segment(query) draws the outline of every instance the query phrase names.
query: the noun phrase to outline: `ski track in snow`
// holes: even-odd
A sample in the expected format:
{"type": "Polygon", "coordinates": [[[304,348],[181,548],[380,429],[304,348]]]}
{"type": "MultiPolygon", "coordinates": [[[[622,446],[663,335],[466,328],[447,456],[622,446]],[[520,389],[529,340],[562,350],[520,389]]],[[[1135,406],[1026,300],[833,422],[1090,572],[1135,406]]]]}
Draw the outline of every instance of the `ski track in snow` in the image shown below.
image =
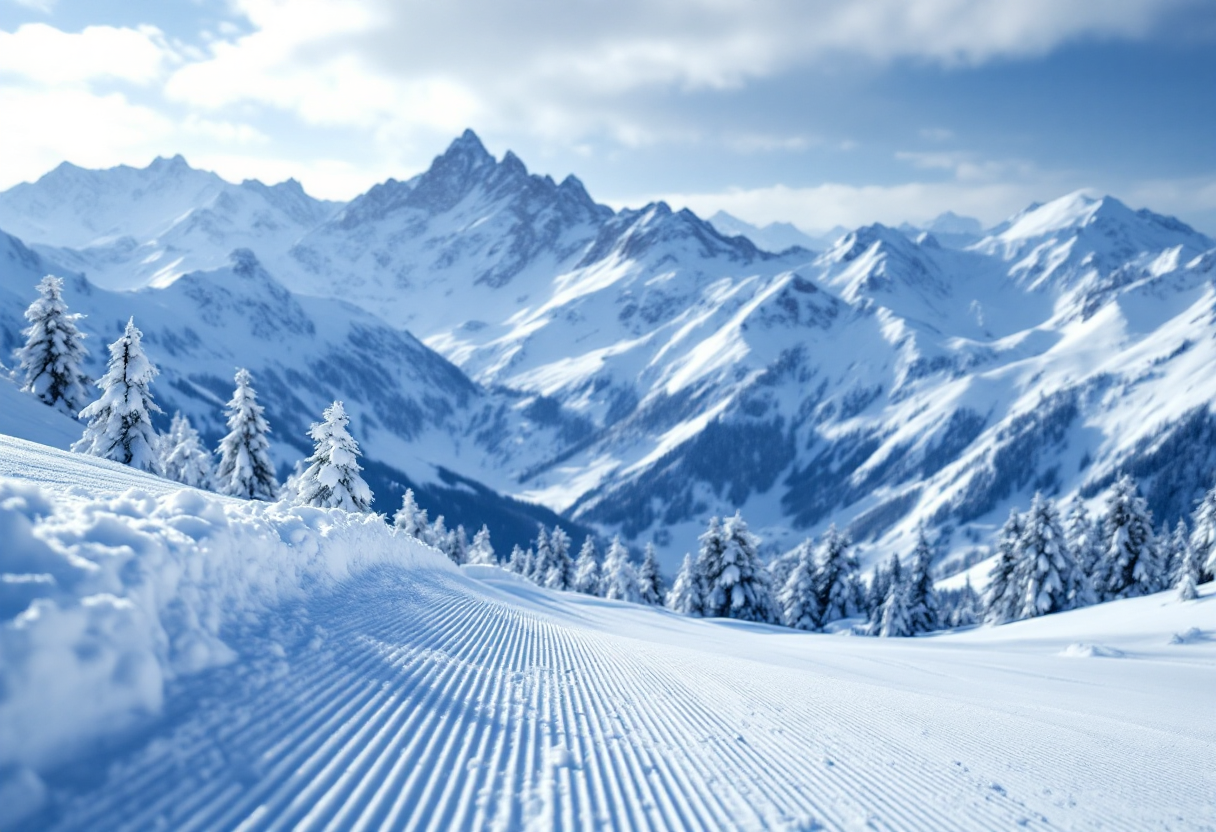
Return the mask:
{"type": "MultiPolygon", "coordinates": [[[[257,656],[174,683],[164,717],[89,784],[52,782],[59,808],[38,827],[61,830],[584,829],[1114,829],[1211,829],[1203,795],[1212,793],[1212,739],[1074,711],[1064,717],[1016,694],[994,704],[851,679],[815,659],[815,646],[887,647],[870,640],[791,636],[782,647],[803,650],[801,662],[777,665],[714,651],[713,637],[726,627],[640,611],[662,623],[646,641],[604,626],[628,605],[540,591],[507,576],[482,582],[462,575],[378,567],[345,582],[338,591],[283,610],[245,641],[257,656]]],[[[915,654],[905,654],[913,678],[927,672],[950,690],[950,672],[913,666],[915,654]]],[[[1018,686],[1077,684],[1045,673],[1038,679],[1022,674],[1018,686]]],[[[864,659],[887,664],[891,649],[864,659]]],[[[743,632],[729,637],[784,638],[743,632]]]]}

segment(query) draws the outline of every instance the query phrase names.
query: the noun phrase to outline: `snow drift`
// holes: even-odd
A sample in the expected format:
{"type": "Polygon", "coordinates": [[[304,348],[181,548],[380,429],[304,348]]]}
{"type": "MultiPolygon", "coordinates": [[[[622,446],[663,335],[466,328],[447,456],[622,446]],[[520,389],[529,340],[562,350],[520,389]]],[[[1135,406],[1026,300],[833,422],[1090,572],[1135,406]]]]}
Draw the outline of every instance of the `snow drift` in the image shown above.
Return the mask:
{"type": "Polygon", "coordinates": [[[132,488],[116,496],[95,497],[80,488],[58,493],[26,481],[0,477],[0,690],[0,766],[15,764],[38,770],[60,763],[90,742],[137,725],[160,711],[166,680],[229,662],[237,656],[228,639],[268,610],[328,587],[372,565],[387,563],[419,569],[453,570],[447,558],[387,526],[381,516],[225,499],[192,489],[132,488]]]}

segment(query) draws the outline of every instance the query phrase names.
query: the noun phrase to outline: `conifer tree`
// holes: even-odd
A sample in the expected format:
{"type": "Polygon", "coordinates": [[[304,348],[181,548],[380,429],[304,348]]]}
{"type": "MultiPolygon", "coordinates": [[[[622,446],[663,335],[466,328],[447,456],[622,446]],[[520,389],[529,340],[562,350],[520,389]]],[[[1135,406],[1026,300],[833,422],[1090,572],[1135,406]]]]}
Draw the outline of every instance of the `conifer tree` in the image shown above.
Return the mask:
{"type": "Polygon", "coordinates": [[[158,474],[160,467],[159,438],[150,421],[150,412],[162,412],[152,399],[149,386],[157,371],[147,358],[141,346],[142,333],[135,326],[132,318],[127,324],[123,335],[109,346],[110,357],[106,374],[96,383],[102,391],[101,397],[80,412],[80,418],[88,420],[82,438],[72,445],[72,450],[112,460],[158,474]]]}
{"type": "Polygon", "coordinates": [[[1153,534],[1151,516],[1131,477],[1125,474],[1116,481],[1107,500],[1106,527],[1107,539],[1103,555],[1096,568],[1094,586],[1100,600],[1111,600],[1148,594],[1157,591],[1161,582],[1155,542],[1153,534]]]}
{"type": "Polygon", "coordinates": [[[988,584],[984,600],[984,616],[987,623],[1000,624],[1015,620],[1020,611],[1020,595],[1014,573],[1017,560],[1017,547],[1023,531],[1023,519],[1016,509],[1011,509],[1009,517],[1000,531],[997,546],[997,559],[989,574],[988,584]]]}
{"type": "Polygon", "coordinates": [[[429,530],[428,522],[425,510],[421,510],[417,504],[412,488],[407,488],[403,496],[402,505],[394,515],[394,526],[412,537],[423,540],[429,530]]]}
{"type": "Polygon", "coordinates": [[[1206,493],[1197,506],[1192,519],[1192,530],[1190,543],[1200,567],[1199,583],[1216,577],[1216,486],[1206,493]]]}
{"type": "Polygon", "coordinates": [[[893,577],[888,592],[888,596],[883,606],[878,633],[879,637],[907,637],[916,633],[909,608],[908,591],[911,583],[910,579],[903,579],[901,575],[898,580],[893,577]]]}
{"type": "Polygon", "coordinates": [[[717,575],[724,567],[725,538],[721,520],[716,516],[712,516],[705,531],[699,538],[699,548],[693,573],[699,584],[695,593],[702,605],[698,615],[711,617],[717,614],[716,609],[711,607],[711,575],[717,575]]]}
{"type": "Polygon", "coordinates": [[[475,535],[468,554],[467,563],[477,565],[497,565],[498,562],[492,545],[490,532],[487,525],[483,524],[481,528],[475,535]]]}
{"type": "Polygon", "coordinates": [[[374,499],[369,488],[360,475],[362,469],[356,461],[361,454],[356,442],[346,429],[349,422],[342,401],[336,401],[323,412],[323,421],[312,425],[309,434],[314,441],[314,453],[308,460],[309,466],[304,473],[300,487],[299,499],[302,504],[328,508],[338,508],[353,512],[367,512],[374,499]]]}
{"type": "Polygon", "coordinates": [[[234,396],[227,404],[227,424],[230,431],[221,441],[217,452],[220,458],[215,474],[216,491],[230,496],[269,501],[277,498],[279,486],[269,454],[269,442],[267,438],[270,429],[263,415],[264,407],[258,404],[250,373],[244,367],[236,372],[234,396]]]}
{"type": "Polygon", "coordinates": [[[542,524],[538,524],[538,531],[534,553],[530,563],[530,570],[528,574],[531,580],[539,585],[544,585],[549,572],[553,568],[554,564],[548,533],[542,524]]]}
{"type": "Polygon", "coordinates": [[[574,591],[590,595],[600,595],[602,583],[597,551],[592,537],[588,534],[581,548],[575,566],[574,591]]]}
{"type": "Polygon", "coordinates": [[[89,380],[82,369],[87,353],[82,340],[86,337],[75,325],[82,315],[69,313],[62,297],[63,279],[48,274],[38,284],[39,297],[25,310],[25,317],[31,325],[20,332],[27,338],[25,344],[14,352],[25,380],[22,390],[33,394],[45,403],[74,418],[87,403],[86,390],[89,380]]]}
{"type": "Polygon", "coordinates": [[[954,628],[974,626],[979,621],[979,597],[972,585],[968,575],[950,617],[950,626],[954,628]]]}
{"type": "Polygon", "coordinates": [[[521,576],[525,576],[530,565],[530,557],[517,543],[513,547],[507,563],[508,570],[521,576]]]}
{"type": "Polygon", "coordinates": [[[656,552],[653,543],[647,543],[645,547],[643,561],[638,570],[638,589],[641,603],[656,606],[662,606],[664,599],[664,589],[656,552]]]}
{"type": "Polygon", "coordinates": [[[1186,601],[1193,600],[1198,597],[1198,585],[1200,574],[1200,570],[1198,558],[1193,547],[1187,545],[1183,550],[1173,585],[1180,601],[1186,601]]]}
{"type": "Polygon", "coordinates": [[[1065,521],[1065,528],[1068,544],[1078,568],[1085,577],[1088,583],[1101,553],[1101,535],[1096,523],[1090,516],[1079,494],[1071,501],[1065,521]]]}
{"type": "Polygon", "coordinates": [[[776,599],[781,611],[783,624],[792,628],[808,631],[819,631],[823,622],[820,588],[817,580],[818,566],[815,559],[814,547],[810,539],[806,539],[796,549],[792,568],[788,573],[785,584],[780,588],[776,599]]]}
{"type": "Polygon", "coordinates": [[[627,601],[636,603],[640,601],[636,571],[629,559],[629,553],[618,537],[615,537],[609,547],[603,566],[603,597],[610,599],[627,601]]]}
{"type": "Polygon", "coordinates": [[[1017,543],[1013,582],[1019,593],[1020,607],[1017,611],[1017,618],[1028,618],[1071,609],[1075,601],[1081,594],[1084,580],[1070,550],[1054,503],[1036,492],[1029,510],[1024,519],[1022,533],[1017,543]]]}
{"type": "Polygon", "coordinates": [[[774,606],[766,572],[759,563],[757,538],[751,534],[739,511],[722,528],[721,552],[707,559],[709,567],[706,571],[707,592],[705,606],[707,617],[726,617],[749,621],[768,622],[774,618],[774,606]]]}
{"type": "Polygon", "coordinates": [[[912,557],[912,565],[910,574],[906,582],[906,598],[907,610],[913,632],[928,632],[939,628],[940,624],[935,590],[930,573],[930,567],[932,559],[932,550],[923,527],[918,528],[918,538],[912,557]]]}
{"type": "Polygon", "coordinates": [[[866,608],[867,616],[872,623],[877,626],[882,607],[888,594],[891,577],[889,571],[883,567],[879,562],[875,567],[866,596],[866,608]]]}
{"type": "Polygon", "coordinates": [[[565,590],[573,588],[575,575],[574,562],[569,553],[570,537],[559,527],[555,527],[549,537],[549,546],[551,554],[551,565],[545,575],[545,585],[552,589],[565,590]]]}
{"type": "Polygon", "coordinates": [[[212,474],[211,456],[202,446],[198,433],[191,424],[188,418],[179,411],[174,415],[169,432],[161,438],[162,468],[165,477],[194,488],[206,489],[211,487],[212,474]]]}
{"type": "Polygon", "coordinates": [[[1185,520],[1179,518],[1172,533],[1168,536],[1160,558],[1163,583],[1169,586],[1174,586],[1181,566],[1186,556],[1186,552],[1190,548],[1189,535],[1185,520]]]}
{"type": "Polygon", "coordinates": [[[703,583],[697,574],[696,563],[690,553],[686,553],[671,589],[667,596],[666,605],[669,610],[681,614],[699,617],[702,613],[703,603],[700,593],[700,588],[703,583]]]}
{"type": "Polygon", "coordinates": [[[467,533],[462,524],[458,524],[456,529],[448,531],[445,552],[456,565],[462,565],[467,562],[468,554],[468,544],[467,533]]]}
{"type": "Polygon", "coordinates": [[[855,607],[854,597],[856,593],[854,582],[856,578],[857,562],[850,557],[850,542],[847,535],[838,531],[833,523],[825,533],[821,543],[821,555],[815,576],[816,590],[820,612],[819,627],[836,620],[848,617],[855,607]]]}

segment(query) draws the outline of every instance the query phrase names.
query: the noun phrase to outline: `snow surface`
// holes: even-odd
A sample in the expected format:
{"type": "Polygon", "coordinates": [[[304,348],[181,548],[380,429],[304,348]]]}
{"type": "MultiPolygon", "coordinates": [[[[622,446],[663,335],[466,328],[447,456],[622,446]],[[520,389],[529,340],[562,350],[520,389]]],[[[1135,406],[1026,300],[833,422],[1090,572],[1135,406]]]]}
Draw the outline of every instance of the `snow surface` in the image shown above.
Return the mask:
{"type": "Polygon", "coordinates": [[[242,502],[187,489],[159,488],[156,479],[131,471],[132,491],[91,494],[100,462],[7,440],[0,448],[6,471],[26,472],[0,481],[5,612],[0,641],[5,696],[0,703],[0,826],[19,829],[593,829],[1212,829],[1216,745],[1216,586],[1205,584],[1197,601],[1181,603],[1165,593],[1012,624],[916,639],[880,639],[800,633],[769,626],[689,619],[652,608],[541,589],[495,567],[453,567],[437,553],[402,537],[374,516],[242,502]]]}

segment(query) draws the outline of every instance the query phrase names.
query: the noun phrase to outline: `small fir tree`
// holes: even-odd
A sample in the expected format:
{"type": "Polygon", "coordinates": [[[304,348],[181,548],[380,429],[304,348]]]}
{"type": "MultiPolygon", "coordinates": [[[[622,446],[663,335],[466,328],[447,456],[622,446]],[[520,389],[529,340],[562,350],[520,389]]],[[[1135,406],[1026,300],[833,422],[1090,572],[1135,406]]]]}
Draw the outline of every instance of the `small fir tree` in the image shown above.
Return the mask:
{"type": "Polygon", "coordinates": [[[653,543],[647,543],[645,547],[643,561],[638,570],[638,589],[641,603],[656,606],[662,606],[664,599],[664,589],[656,552],[653,543]]]}
{"type": "Polygon", "coordinates": [[[865,602],[867,617],[876,627],[889,589],[891,575],[880,563],[875,565],[866,595],[865,602]]]}
{"type": "Polygon", "coordinates": [[[1023,524],[1023,529],[1017,545],[1013,580],[1021,599],[1017,617],[1026,618],[1049,614],[1070,609],[1080,594],[1084,580],[1070,550],[1054,503],[1036,492],[1023,524]]]}
{"type": "Polygon", "coordinates": [[[528,563],[528,555],[517,543],[513,547],[507,563],[508,570],[522,576],[526,574],[528,563]]]}
{"type": "Polygon", "coordinates": [[[857,565],[850,555],[850,541],[847,535],[838,531],[833,523],[825,533],[821,542],[821,555],[815,577],[816,590],[820,610],[819,628],[833,621],[848,617],[854,609],[857,591],[855,587],[857,565]]]}
{"type": "Polygon", "coordinates": [[[695,561],[690,553],[686,553],[683,559],[681,567],[677,574],[671,590],[667,596],[666,605],[669,610],[681,614],[693,616],[700,616],[703,608],[703,601],[700,595],[700,588],[703,582],[697,574],[695,561]]]}
{"type": "Polygon", "coordinates": [[[592,537],[588,535],[585,539],[575,564],[575,576],[573,586],[574,591],[590,595],[600,595],[602,583],[597,551],[592,537]]]}
{"type": "Polygon", "coordinates": [[[475,535],[469,550],[467,563],[475,565],[497,565],[498,563],[491,541],[491,536],[487,525],[483,524],[481,528],[475,535]]]}
{"type": "Polygon", "coordinates": [[[551,553],[552,564],[546,572],[545,585],[551,589],[564,590],[573,588],[575,575],[574,562],[569,553],[570,543],[570,537],[559,527],[555,527],[549,537],[549,545],[551,553]]]}
{"type": "Polygon", "coordinates": [[[47,404],[74,418],[87,403],[86,390],[89,380],[82,370],[87,354],[83,341],[86,336],[75,325],[84,316],[69,313],[62,297],[63,279],[48,274],[38,283],[39,298],[28,307],[24,314],[30,325],[20,333],[26,337],[26,343],[13,353],[26,380],[21,390],[31,393],[47,404]]]}
{"type": "MultiPolygon", "coordinates": [[[[1077,567],[1086,578],[1087,584],[1101,553],[1101,535],[1096,523],[1090,516],[1079,494],[1071,501],[1065,521],[1067,542],[1077,567]]],[[[1077,603],[1077,607],[1085,604],[1077,603]]]]}
{"type": "Polygon", "coordinates": [[[423,539],[428,529],[428,523],[425,510],[421,510],[417,504],[414,492],[411,488],[407,488],[403,496],[402,505],[394,515],[394,526],[414,538],[423,539]]]}
{"type": "Polygon", "coordinates": [[[1104,554],[1096,569],[1094,585],[1099,598],[1104,601],[1149,594],[1158,590],[1162,582],[1152,527],[1151,515],[1132,478],[1125,474],[1116,481],[1107,502],[1106,526],[1107,538],[1104,554]]]}
{"type": "Polygon", "coordinates": [[[1198,597],[1198,586],[1200,574],[1199,562],[1194,548],[1188,545],[1183,550],[1173,585],[1180,601],[1186,601],[1193,600],[1198,597]]]}
{"type": "Polygon", "coordinates": [[[169,433],[161,438],[162,458],[162,467],[165,477],[191,487],[203,489],[210,488],[212,479],[211,456],[202,446],[198,433],[191,424],[188,418],[179,411],[174,415],[169,433]]]}
{"type": "Polygon", "coordinates": [[[1190,547],[1189,534],[1185,520],[1179,518],[1172,533],[1167,539],[1161,557],[1161,567],[1165,583],[1170,586],[1174,586],[1187,551],[1190,547]]]}
{"type": "Polygon", "coordinates": [[[711,567],[705,572],[708,589],[706,601],[707,616],[716,617],[728,617],[746,621],[769,622],[774,618],[774,606],[767,578],[768,574],[759,563],[758,550],[759,540],[751,533],[740,513],[736,512],[726,523],[722,530],[722,552],[709,562],[711,567]]]}
{"type": "Polygon", "coordinates": [[[217,452],[220,458],[215,475],[216,491],[239,498],[271,501],[277,498],[279,487],[270,458],[268,435],[270,428],[264,417],[264,407],[258,404],[250,373],[243,368],[236,371],[234,396],[227,404],[227,424],[230,431],[221,441],[217,452]]]}
{"type": "Polygon", "coordinates": [[[162,412],[152,399],[149,387],[157,371],[144,354],[141,343],[142,333],[135,326],[132,318],[127,324],[123,335],[109,346],[110,356],[107,372],[96,384],[102,391],[101,397],[80,412],[80,418],[88,420],[83,437],[71,446],[73,451],[109,459],[143,470],[159,474],[160,466],[159,438],[150,421],[151,412],[162,412]]]}
{"type": "Polygon", "coordinates": [[[788,573],[785,584],[780,588],[776,599],[781,611],[783,623],[791,628],[814,632],[821,628],[823,620],[820,590],[817,579],[818,568],[811,539],[806,539],[795,550],[792,569],[788,573]]]}
{"type": "Polygon", "coordinates": [[[541,523],[538,527],[535,550],[531,563],[529,576],[536,584],[545,585],[548,574],[555,564],[548,533],[541,523]]]}
{"type": "Polygon", "coordinates": [[[979,622],[979,597],[972,585],[969,576],[965,579],[965,584],[960,592],[950,616],[950,626],[954,628],[969,627],[979,622]]]}
{"type": "Polygon", "coordinates": [[[1020,611],[1020,601],[1022,596],[1019,592],[1014,574],[1017,560],[1017,548],[1023,529],[1023,517],[1013,508],[999,534],[997,545],[997,558],[989,574],[988,585],[984,600],[984,616],[987,623],[1002,624],[1016,619],[1020,611]]]}
{"type": "Polygon", "coordinates": [[[360,453],[357,443],[346,430],[349,420],[341,401],[336,401],[324,411],[322,422],[313,424],[309,433],[315,444],[314,454],[308,459],[309,466],[306,470],[300,486],[300,502],[306,505],[329,508],[338,508],[353,512],[365,512],[369,510],[374,498],[366,483],[360,475],[361,467],[357,462],[360,453]]]}
{"type": "Polygon", "coordinates": [[[702,605],[699,615],[709,617],[717,615],[716,608],[711,607],[711,577],[719,574],[725,566],[723,558],[725,553],[725,535],[720,519],[716,516],[712,516],[705,531],[699,538],[699,548],[695,566],[694,575],[700,582],[696,594],[702,605]]]}
{"type": "Polygon", "coordinates": [[[627,601],[635,603],[640,602],[637,574],[629,558],[629,553],[617,536],[610,545],[603,566],[603,597],[610,599],[627,601]]]}
{"type": "Polygon", "coordinates": [[[913,553],[911,571],[906,582],[906,602],[913,632],[928,632],[939,628],[940,624],[936,594],[930,572],[933,551],[922,525],[918,530],[917,542],[913,553]]]}
{"type": "Polygon", "coordinates": [[[1190,543],[1200,567],[1200,583],[1213,578],[1216,574],[1216,486],[1206,493],[1197,506],[1192,518],[1192,530],[1190,543]]]}
{"type": "Polygon", "coordinates": [[[912,636],[916,632],[909,607],[908,596],[910,581],[901,577],[898,581],[893,579],[890,585],[887,598],[884,603],[878,633],[879,637],[905,637],[912,636]]]}

